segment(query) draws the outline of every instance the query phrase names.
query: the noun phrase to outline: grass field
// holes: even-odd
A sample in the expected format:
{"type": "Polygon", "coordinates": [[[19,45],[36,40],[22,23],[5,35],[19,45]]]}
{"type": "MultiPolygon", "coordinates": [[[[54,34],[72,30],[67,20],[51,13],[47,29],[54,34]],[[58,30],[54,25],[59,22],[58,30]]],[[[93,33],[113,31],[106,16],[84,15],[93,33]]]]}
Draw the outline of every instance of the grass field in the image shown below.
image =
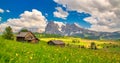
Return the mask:
{"type": "MultiPolygon", "coordinates": [[[[71,42],[72,39],[76,39],[76,38],[72,38],[70,39],[71,38],[66,39],[68,38],[63,39],[65,38],[43,38],[39,39],[42,40],[37,44],[24,43],[18,42],[11,40],[6,40],[2,38],[0,38],[0,63],[120,63],[120,47],[112,48],[113,47],[101,49],[96,50],[92,50],[87,48],[68,47],[69,46],[63,47],[55,46],[51,46],[47,45],[46,41],[53,39],[57,39],[65,41],[67,43],[71,42]]],[[[93,41],[98,44],[102,44],[107,41],[92,40],[90,41],[91,40],[86,40],[77,38],[77,39],[78,41],[79,39],[81,44],[82,43],[84,45],[83,43],[86,42],[88,42],[85,44],[88,44],[93,41]],[[99,42],[101,43],[98,43],[99,42]]]]}
{"type": "MultiPolygon", "coordinates": [[[[65,42],[66,44],[77,45],[81,45],[87,47],[85,48],[89,48],[91,43],[92,42],[93,42],[97,45],[106,44],[112,43],[113,44],[117,44],[113,41],[107,40],[91,40],[78,38],[70,37],[66,37],[68,38],[40,38],[40,40],[47,42],[51,40],[61,40],[65,42]],[[75,40],[79,42],[74,42],[76,43],[72,42],[75,40]]],[[[96,46],[99,48],[104,48],[101,46],[96,46]]]]}

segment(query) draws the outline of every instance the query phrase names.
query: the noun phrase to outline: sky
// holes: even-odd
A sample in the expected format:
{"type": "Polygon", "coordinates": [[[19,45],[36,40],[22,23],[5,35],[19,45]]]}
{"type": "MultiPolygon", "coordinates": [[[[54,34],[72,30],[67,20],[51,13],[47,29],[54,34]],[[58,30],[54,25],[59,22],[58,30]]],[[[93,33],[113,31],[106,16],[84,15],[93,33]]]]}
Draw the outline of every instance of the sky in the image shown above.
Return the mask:
{"type": "Polygon", "coordinates": [[[71,23],[69,24],[75,23],[79,24],[81,27],[96,31],[109,32],[111,32],[120,31],[120,0],[1,0],[0,5],[0,23],[1,29],[3,29],[7,26],[11,26],[15,32],[21,29],[22,28],[36,28],[42,31],[44,31],[46,26],[48,22],[53,21],[57,22],[61,24],[62,23],[66,24],[67,23],[71,23]]]}

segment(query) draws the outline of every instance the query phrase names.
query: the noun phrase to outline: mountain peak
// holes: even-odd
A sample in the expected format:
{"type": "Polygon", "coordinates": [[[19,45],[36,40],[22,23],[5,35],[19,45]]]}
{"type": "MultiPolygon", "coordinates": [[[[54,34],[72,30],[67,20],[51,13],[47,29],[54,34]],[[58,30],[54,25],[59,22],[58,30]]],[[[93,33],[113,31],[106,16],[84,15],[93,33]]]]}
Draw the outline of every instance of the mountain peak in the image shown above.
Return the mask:
{"type": "Polygon", "coordinates": [[[55,24],[58,24],[59,27],[65,26],[66,25],[62,22],[58,22],[54,21],[55,24]]]}
{"type": "Polygon", "coordinates": [[[104,32],[99,32],[86,29],[82,28],[78,23],[70,24],[69,23],[65,24],[61,22],[49,22],[46,27],[45,32],[45,33],[52,34],[58,34],[63,35],[67,36],[65,35],[70,36],[75,36],[84,37],[82,38],[86,37],[92,39],[99,39],[100,37],[108,39],[118,39],[120,36],[120,32],[119,31],[117,32],[112,33],[104,32]]]}
{"type": "Polygon", "coordinates": [[[79,24],[76,23],[72,24],[68,24],[70,23],[65,24],[61,22],[57,22],[56,21],[48,23],[47,27],[46,28],[46,32],[50,32],[52,35],[52,33],[55,34],[68,35],[70,35],[76,33],[81,32],[82,29],[82,31],[85,30],[81,28],[79,24]]]}
{"type": "Polygon", "coordinates": [[[73,25],[77,26],[78,27],[82,27],[77,23],[73,23],[73,25]]]}

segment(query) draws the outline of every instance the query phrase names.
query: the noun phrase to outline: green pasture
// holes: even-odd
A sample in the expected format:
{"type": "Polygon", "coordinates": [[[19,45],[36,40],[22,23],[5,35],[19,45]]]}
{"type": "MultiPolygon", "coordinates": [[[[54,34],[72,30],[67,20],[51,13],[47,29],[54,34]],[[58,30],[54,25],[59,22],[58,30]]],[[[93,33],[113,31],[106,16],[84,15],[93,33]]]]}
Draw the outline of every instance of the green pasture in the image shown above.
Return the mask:
{"type": "MultiPolygon", "coordinates": [[[[86,48],[82,48],[66,46],[65,47],[53,46],[48,45],[46,42],[52,39],[58,40],[56,39],[58,38],[40,38],[40,42],[38,44],[34,44],[28,43],[18,42],[14,40],[7,40],[0,37],[0,63],[120,63],[120,47],[113,48],[109,48],[94,50],[86,48]]],[[[57,39],[62,40],[66,42],[67,43],[72,43],[71,41],[72,39],[76,39],[80,40],[80,44],[87,44],[90,42],[87,40],[76,38],[59,38],[57,39]],[[85,41],[87,42],[84,42],[85,41]]],[[[97,40],[92,40],[96,43],[99,44],[103,43],[101,42],[102,43],[97,43],[97,40]]],[[[91,39],[90,43],[92,41],[91,39]]]]}
{"type": "MultiPolygon", "coordinates": [[[[92,42],[93,42],[97,45],[105,44],[114,43],[116,43],[112,41],[108,41],[94,40],[90,40],[78,38],[70,37],[66,37],[68,38],[41,38],[39,39],[45,42],[47,42],[51,40],[61,40],[67,44],[74,45],[81,45],[87,47],[85,48],[89,48],[91,43],[92,42]],[[72,42],[75,40],[77,42],[72,42]]],[[[102,46],[97,46],[98,48],[102,48],[102,46]]]]}

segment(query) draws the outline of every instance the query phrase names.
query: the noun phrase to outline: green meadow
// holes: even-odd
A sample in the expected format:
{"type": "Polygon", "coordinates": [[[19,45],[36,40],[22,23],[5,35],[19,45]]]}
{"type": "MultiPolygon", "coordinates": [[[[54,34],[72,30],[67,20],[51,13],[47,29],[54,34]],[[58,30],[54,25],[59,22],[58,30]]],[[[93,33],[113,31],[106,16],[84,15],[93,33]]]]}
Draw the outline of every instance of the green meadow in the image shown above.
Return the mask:
{"type": "Polygon", "coordinates": [[[39,43],[35,44],[28,43],[18,42],[14,40],[9,40],[3,39],[1,36],[0,38],[0,63],[120,63],[120,43],[119,41],[105,40],[90,40],[78,38],[69,37],[55,38],[38,38],[40,39],[39,43]],[[68,46],[66,45],[65,47],[55,46],[48,45],[47,42],[50,40],[62,40],[67,44],[71,44],[68,46]],[[93,50],[89,48],[91,42],[95,42],[98,48],[97,50],[93,50]],[[83,46],[85,47],[83,48],[79,48],[78,45],[83,46]],[[77,40],[77,42],[73,42],[73,40],[77,40]],[[117,47],[112,47],[115,45],[117,45],[117,47]],[[110,47],[105,47],[108,46],[110,47]]]}

